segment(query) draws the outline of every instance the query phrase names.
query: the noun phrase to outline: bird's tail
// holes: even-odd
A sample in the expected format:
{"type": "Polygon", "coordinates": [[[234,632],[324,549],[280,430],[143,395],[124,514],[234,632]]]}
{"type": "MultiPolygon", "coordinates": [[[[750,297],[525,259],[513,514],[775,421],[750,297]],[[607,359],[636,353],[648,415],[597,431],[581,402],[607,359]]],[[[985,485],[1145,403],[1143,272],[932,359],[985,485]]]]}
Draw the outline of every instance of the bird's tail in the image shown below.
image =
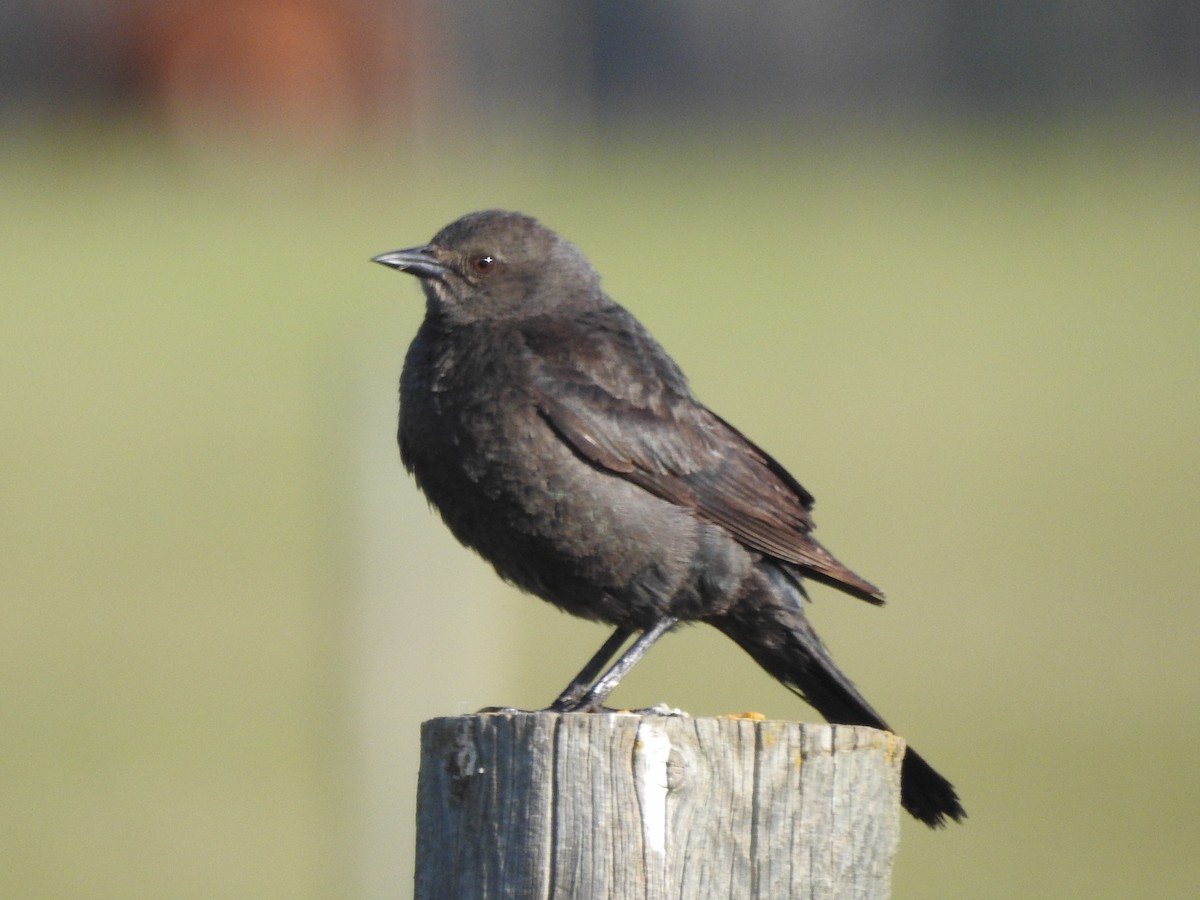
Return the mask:
{"type": "MultiPolygon", "coordinates": [[[[761,667],[819,711],[830,723],[867,726],[892,731],[884,719],[874,710],[848,678],[841,672],[804,614],[802,589],[793,579],[773,566],[760,568],[761,586],[733,609],[711,623],[743,648],[761,667]]],[[[960,821],[967,816],[952,785],[910,747],[901,766],[901,803],[911,815],[932,827],[944,826],[947,818],[960,821]]]]}

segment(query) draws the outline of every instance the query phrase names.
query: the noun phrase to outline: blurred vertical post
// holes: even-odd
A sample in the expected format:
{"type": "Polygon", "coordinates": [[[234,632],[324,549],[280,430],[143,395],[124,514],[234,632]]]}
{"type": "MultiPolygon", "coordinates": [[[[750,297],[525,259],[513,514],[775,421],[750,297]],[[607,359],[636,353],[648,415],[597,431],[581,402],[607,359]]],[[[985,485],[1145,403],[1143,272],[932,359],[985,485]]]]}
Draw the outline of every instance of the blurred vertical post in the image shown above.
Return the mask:
{"type": "Polygon", "coordinates": [[[418,799],[416,899],[527,897],[598,898],[848,898],[874,900],[888,897],[899,832],[899,783],[904,744],[896,735],[868,728],[766,721],[615,714],[563,714],[542,712],[484,714],[435,719],[424,723],[418,799]]]}

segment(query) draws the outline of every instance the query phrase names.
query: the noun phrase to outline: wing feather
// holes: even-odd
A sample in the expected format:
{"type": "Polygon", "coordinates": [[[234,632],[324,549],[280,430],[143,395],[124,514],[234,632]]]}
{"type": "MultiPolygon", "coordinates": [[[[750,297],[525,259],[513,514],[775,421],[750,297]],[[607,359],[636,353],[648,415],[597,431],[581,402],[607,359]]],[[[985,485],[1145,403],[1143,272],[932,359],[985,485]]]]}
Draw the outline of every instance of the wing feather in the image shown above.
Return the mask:
{"type": "Polygon", "coordinates": [[[735,428],[692,398],[681,372],[637,322],[624,314],[573,328],[561,321],[524,335],[531,357],[535,395],[540,413],[556,433],[590,464],[626,479],[728,530],[736,539],[752,549],[805,570],[806,574],[871,602],[882,603],[883,593],[840,563],[811,536],[813,498],[783,467],[735,428]]]}

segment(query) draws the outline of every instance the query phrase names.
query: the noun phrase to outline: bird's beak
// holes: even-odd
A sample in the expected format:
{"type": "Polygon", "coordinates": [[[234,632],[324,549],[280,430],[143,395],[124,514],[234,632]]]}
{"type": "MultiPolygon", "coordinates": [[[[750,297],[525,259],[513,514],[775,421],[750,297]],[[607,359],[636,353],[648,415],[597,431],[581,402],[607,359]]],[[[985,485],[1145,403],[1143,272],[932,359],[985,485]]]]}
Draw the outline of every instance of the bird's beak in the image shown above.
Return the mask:
{"type": "Polygon", "coordinates": [[[402,271],[420,278],[442,278],[450,269],[436,258],[434,245],[424,245],[407,249],[389,252],[373,257],[371,261],[402,271]]]}

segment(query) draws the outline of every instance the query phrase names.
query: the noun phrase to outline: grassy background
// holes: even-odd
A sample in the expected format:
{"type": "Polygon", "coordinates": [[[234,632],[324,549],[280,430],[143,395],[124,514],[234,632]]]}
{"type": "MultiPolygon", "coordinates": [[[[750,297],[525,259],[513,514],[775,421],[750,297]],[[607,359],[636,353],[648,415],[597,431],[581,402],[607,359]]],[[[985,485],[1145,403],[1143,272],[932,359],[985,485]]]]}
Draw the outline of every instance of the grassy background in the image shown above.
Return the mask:
{"type": "MultiPolygon", "coordinates": [[[[395,377],[422,311],[416,285],[365,262],[372,254],[422,241],[457,214],[495,204],[529,211],[573,238],[598,265],[610,293],[640,316],[687,369],[700,396],[771,451],[816,494],[821,539],[892,598],[880,611],[817,587],[812,615],[837,656],[874,703],[959,787],[972,819],[939,835],[905,824],[895,897],[1194,897],[1200,888],[1197,740],[1200,610],[1192,587],[1200,522],[1200,251],[1200,140],[1142,122],[1022,133],[943,129],[733,142],[641,135],[610,145],[545,141],[378,146],[307,161],[231,147],[184,153],[136,130],[10,132],[0,150],[5,242],[0,263],[0,467],[0,617],[0,895],[16,897],[382,897],[407,895],[418,721],[494,703],[544,705],[605,635],[511,592],[449,538],[404,477],[394,453],[395,377]]],[[[703,715],[754,708],[784,719],[813,715],[718,636],[694,628],[668,640],[624,683],[615,701],[635,706],[665,700],[703,715]]]]}

